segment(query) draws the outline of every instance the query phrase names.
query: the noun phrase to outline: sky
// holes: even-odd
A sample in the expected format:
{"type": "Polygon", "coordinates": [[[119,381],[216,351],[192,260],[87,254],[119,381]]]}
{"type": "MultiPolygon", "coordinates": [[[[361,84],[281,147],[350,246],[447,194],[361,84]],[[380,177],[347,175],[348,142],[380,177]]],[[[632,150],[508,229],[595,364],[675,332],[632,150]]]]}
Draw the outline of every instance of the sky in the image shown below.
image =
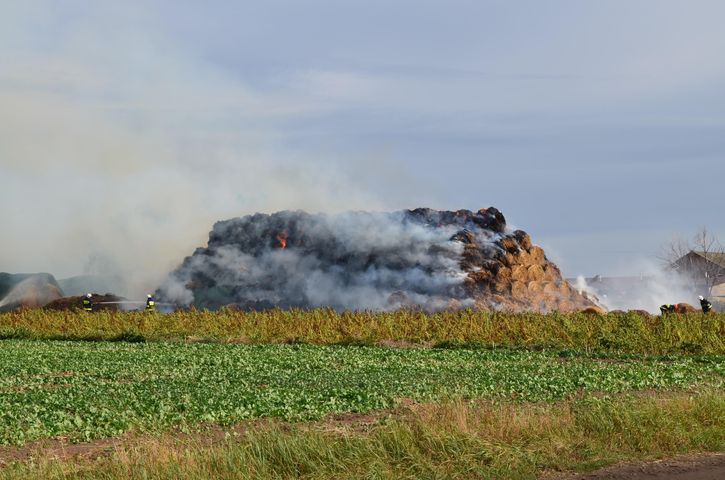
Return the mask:
{"type": "Polygon", "coordinates": [[[149,288],[205,241],[214,221],[251,213],[295,209],[316,211],[393,210],[422,206],[451,209],[497,206],[513,226],[527,230],[568,276],[639,274],[673,236],[690,237],[702,225],[725,238],[721,184],[725,174],[725,3],[718,0],[547,0],[464,0],[155,1],[10,1],[0,3],[0,272],[49,271],[59,276],[117,271],[149,288]]]}

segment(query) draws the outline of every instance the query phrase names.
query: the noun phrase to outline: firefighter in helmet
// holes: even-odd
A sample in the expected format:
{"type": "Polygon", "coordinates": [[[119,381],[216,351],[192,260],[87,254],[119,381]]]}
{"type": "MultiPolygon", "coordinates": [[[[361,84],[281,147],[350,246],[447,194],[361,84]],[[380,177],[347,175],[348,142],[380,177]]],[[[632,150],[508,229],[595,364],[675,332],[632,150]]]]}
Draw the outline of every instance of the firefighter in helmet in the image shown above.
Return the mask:
{"type": "Polygon", "coordinates": [[[708,313],[712,310],[712,305],[704,296],[700,295],[699,297],[700,303],[703,313],[707,314],[708,313]]]}
{"type": "Polygon", "coordinates": [[[150,312],[152,312],[156,310],[156,304],[151,294],[149,294],[148,293],[146,302],[145,311],[150,312]]]}
{"type": "Polygon", "coordinates": [[[670,313],[676,313],[677,309],[677,304],[665,304],[659,307],[662,315],[664,315],[670,313]]]}
{"type": "Polygon", "coordinates": [[[89,312],[93,311],[92,293],[87,293],[83,300],[82,299],[83,310],[89,312]]]}

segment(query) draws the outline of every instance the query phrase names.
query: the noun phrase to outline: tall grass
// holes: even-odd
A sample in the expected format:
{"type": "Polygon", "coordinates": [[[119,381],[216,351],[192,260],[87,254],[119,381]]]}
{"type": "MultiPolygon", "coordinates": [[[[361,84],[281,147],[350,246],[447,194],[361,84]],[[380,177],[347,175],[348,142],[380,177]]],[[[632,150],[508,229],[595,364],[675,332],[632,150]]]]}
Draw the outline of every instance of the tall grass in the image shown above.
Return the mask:
{"type": "Polygon", "coordinates": [[[237,341],[258,343],[277,342],[304,342],[318,344],[376,344],[387,341],[438,346],[475,345],[521,347],[546,347],[587,351],[616,351],[659,355],[673,353],[720,354],[725,352],[725,314],[652,316],[631,312],[612,313],[604,315],[572,314],[505,313],[466,311],[427,313],[416,311],[372,312],[338,312],[327,309],[303,310],[274,310],[255,312],[224,310],[214,312],[194,310],[169,313],[54,311],[36,309],[0,313],[0,338],[145,341],[150,340],[196,340],[237,341]]]}
{"type": "Polygon", "coordinates": [[[35,462],[15,464],[0,471],[8,479],[31,478],[103,478],[111,480],[124,478],[267,479],[307,478],[324,479],[349,478],[507,478],[533,479],[545,473],[589,470],[625,460],[659,458],[687,452],[722,451],[725,447],[725,429],[721,423],[725,412],[725,399],[722,392],[704,392],[698,393],[668,393],[650,397],[588,398],[551,404],[521,404],[453,401],[448,403],[414,405],[394,416],[380,419],[371,426],[326,422],[310,425],[287,425],[276,423],[253,426],[239,437],[213,444],[198,437],[167,436],[136,439],[115,449],[110,455],[99,459],[51,461],[40,455],[35,462]]]}

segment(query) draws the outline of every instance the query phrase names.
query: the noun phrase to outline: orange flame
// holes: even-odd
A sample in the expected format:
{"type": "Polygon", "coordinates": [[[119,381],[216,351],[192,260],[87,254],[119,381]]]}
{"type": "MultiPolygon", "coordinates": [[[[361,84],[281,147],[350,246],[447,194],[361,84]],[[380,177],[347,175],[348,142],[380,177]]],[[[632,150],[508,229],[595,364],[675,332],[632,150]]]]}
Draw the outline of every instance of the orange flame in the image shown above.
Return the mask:
{"type": "Polygon", "coordinates": [[[287,245],[288,234],[287,231],[284,231],[277,234],[276,239],[281,249],[285,249],[287,245]]]}

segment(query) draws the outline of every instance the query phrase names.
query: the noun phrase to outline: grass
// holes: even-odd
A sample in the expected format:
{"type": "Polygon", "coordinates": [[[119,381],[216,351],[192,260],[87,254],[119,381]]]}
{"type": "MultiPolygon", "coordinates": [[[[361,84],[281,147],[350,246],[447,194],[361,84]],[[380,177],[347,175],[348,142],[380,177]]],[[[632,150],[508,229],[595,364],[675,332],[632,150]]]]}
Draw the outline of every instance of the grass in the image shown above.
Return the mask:
{"type": "Polygon", "coordinates": [[[725,356],[670,356],[666,360],[644,357],[609,358],[604,361],[586,356],[560,357],[556,351],[392,348],[297,345],[253,345],[210,343],[125,343],[4,340],[0,342],[0,444],[22,444],[36,439],[63,436],[82,441],[131,431],[160,431],[175,426],[190,430],[203,423],[229,425],[248,418],[279,417],[289,420],[313,420],[336,412],[362,412],[393,407],[402,398],[426,401],[448,398],[483,398],[549,402],[590,392],[615,393],[646,389],[674,389],[706,384],[721,388],[725,371],[725,356]]]}
{"type": "Polygon", "coordinates": [[[725,398],[720,391],[701,390],[687,393],[663,393],[647,396],[588,397],[544,404],[454,400],[441,403],[412,405],[401,413],[380,420],[369,428],[328,422],[291,425],[272,423],[251,427],[246,433],[212,445],[198,437],[181,437],[172,434],[140,438],[96,459],[54,461],[42,456],[33,461],[8,466],[2,472],[6,479],[39,478],[102,478],[111,480],[124,478],[273,479],[307,478],[312,479],[363,478],[419,479],[448,478],[476,479],[482,478],[533,479],[541,475],[564,471],[586,471],[616,462],[635,459],[648,460],[688,452],[724,451],[725,431],[721,420],[725,414],[725,398]]]}
{"type": "Polygon", "coordinates": [[[31,460],[3,467],[0,476],[10,478],[535,478],[547,472],[588,470],[623,460],[659,458],[687,452],[724,451],[725,314],[654,317],[633,312],[602,315],[457,312],[337,312],[323,309],[252,312],[181,311],[168,314],[27,310],[0,314],[0,443],[27,450],[38,439],[64,438],[73,443],[126,434],[130,441],[90,459],[50,460],[42,450],[31,460]],[[331,422],[329,413],[385,411],[372,426],[331,422]],[[244,422],[247,432],[218,443],[205,440],[207,428],[224,428],[244,422]],[[411,348],[379,348],[380,344],[411,348]]]}
{"type": "Polygon", "coordinates": [[[51,311],[35,309],[0,314],[0,339],[57,339],[99,341],[138,341],[183,340],[255,343],[281,343],[298,342],[324,345],[341,344],[374,345],[388,341],[449,347],[496,346],[569,349],[587,352],[624,352],[655,355],[675,354],[721,354],[725,352],[725,314],[652,316],[630,312],[612,313],[605,315],[524,313],[516,314],[464,311],[429,314],[415,311],[373,312],[337,312],[325,309],[309,310],[273,310],[257,312],[219,311],[179,311],[168,314],[149,314],[142,312],[109,312],[51,311]]]}

